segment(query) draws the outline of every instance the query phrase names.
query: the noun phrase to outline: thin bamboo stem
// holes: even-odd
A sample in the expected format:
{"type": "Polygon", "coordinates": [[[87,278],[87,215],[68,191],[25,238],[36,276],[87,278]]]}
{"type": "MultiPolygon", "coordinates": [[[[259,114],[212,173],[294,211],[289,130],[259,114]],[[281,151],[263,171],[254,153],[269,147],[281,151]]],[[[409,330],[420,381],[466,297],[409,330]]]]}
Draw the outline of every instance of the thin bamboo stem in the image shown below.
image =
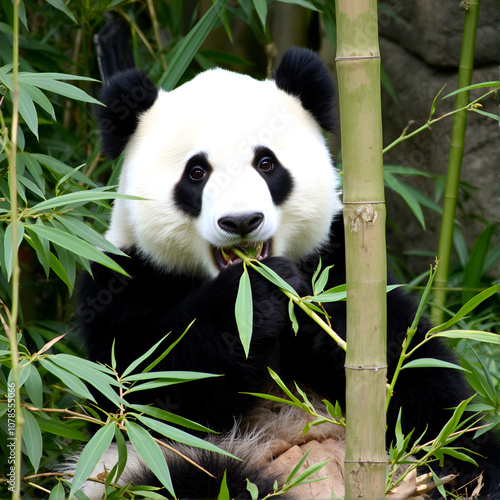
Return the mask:
{"type": "Polygon", "coordinates": [[[17,327],[19,303],[19,284],[20,272],[17,243],[18,235],[17,225],[18,219],[16,162],[17,156],[17,144],[19,116],[18,53],[19,49],[19,12],[20,0],[14,0],[13,7],[13,105],[10,141],[7,148],[7,153],[9,169],[8,176],[10,203],[12,238],[12,263],[13,267],[11,287],[12,303],[9,319],[8,335],[12,362],[12,387],[8,386],[8,417],[10,421],[12,408],[15,413],[14,418],[15,428],[12,437],[9,428],[8,444],[14,443],[14,458],[13,463],[9,462],[10,470],[7,471],[7,475],[14,480],[14,485],[8,489],[12,492],[12,500],[20,498],[21,458],[22,428],[23,424],[20,401],[19,378],[19,355],[17,345],[17,327]],[[11,408],[12,395],[14,400],[11,408]]]}
{"type": "MultiPolygon", "coordinates": [[[[436,324],[443,323],[443,309],[446,299],[446,287],[448,279],[451,251],[453,240],[454,223],[464,146],[467,117],[467,111],[459,111],[454,116],[445,191],[438,250],[439,265],[436,274],[435,281],[436,289],[434,295],[434,306],[431,312],[432,321],[436,324]]],[[[475,43],[480,0],[469,0],[467,3],[468,7],[465,14],[464,27],[458,77],[458,88],[466,87],[471,84],[474,59],[475,43]]],[[[455,109],[462,108],[467,105],[469,98],[469,92],[461,92],[456,95],[455,104],[455,109]]]]}

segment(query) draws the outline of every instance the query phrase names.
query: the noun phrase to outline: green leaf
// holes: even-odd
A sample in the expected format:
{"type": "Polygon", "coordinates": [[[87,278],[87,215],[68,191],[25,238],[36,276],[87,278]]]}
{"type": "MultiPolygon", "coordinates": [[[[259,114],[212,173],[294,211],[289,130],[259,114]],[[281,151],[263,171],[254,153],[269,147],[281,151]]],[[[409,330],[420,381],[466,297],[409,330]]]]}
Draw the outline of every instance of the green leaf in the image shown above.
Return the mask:
{"type": "Polygon", "coordinates": [[[235,458],[232,454],[218,447],[212,443],[204,439],[195,436],[177,428],[143,415],[137,415],[137,419],[141,421],[144,425],[165,437],[174,441],[191,446],[204,449],[235,458]]]}
{"type": "Polygon", "coordinates": [[[51,493],[48,499],[49,500],[61,500],[66,498],[66,493],[63,484],[59,481],[56,486],[51,490],[51,493]]]}
{"type": "Polygon", "coordinates": [[[451,456],[459,460],[467,462],[472,464],[478,467],[478,465],[476,461],[469,456],[463,453],[459,452],[456,448],[451,448],[445,447],[440,450],[444,453],[451,456]]]}
{"type": "MultiPolygon", "coordinates": [[[[12,223],[9,223],[5,231],[4,240],[4,249],[5,269],[5,273],[9,281],[11,277],[13,270],[13,260],[12,223]]],[[[17,240],[16,251],[18,250],[24,236],[24,228],[21,222],[17,220],[16,222],[17,226],[17,240]]]]}
{"type": "Polygon", "coordinates": [[[110,473],[106,479],[106,483],[114,482],[116,483],[119,479],[125,468],[127,461],[128,452],[127,451],[127,445],[124,437],[121,430],[117,427],[115,427],[115,440],[117,444],[118,456],[118,461],[113,468],[115,473],[110,473]]]}
{"type": "Polygon", "coordinates": [[[39,361],[42,366],[48,371],[53,374],[65,384],[69,390],[78,396],[89,400],[95,402],[95,400],[92,395],[88,390],[85,384],[77,377],[65,369],[60,367],[51,361],[51,358],[41,358],[39,361]]]}
{"type": "Polygon", "coordinates": [[[483,88],[492,87],[492,88],[500,86],[500,81],[489,81],[462,87],[444,96],[442,99],[446,99],[447,98],[455,95],[459,93],[466,92],[475,89],[483,88]]]}
{"type": "Polygon", "coordinates": [[[134,374],[121,379],[124,382],[128,382],[142,380],[162,380],[167,385],[175,384],[195,380],[197,380],[220,376],[217,375],[199,372],[187,371],[160,371],[156,372],[153,372],[134,374]]]}
{"type": "Polygon", "coordinates": [[[324,288],[328,280],[330,270],[335,266],[329,266],[324,269],[316,282],[314,282],[313,289],[313,295],[317,295],[324,291],[324,288]]]}
{"type": "Polygon", "coordinates": [[[167,334],[162,338],[142,355],[131,363],[124,371],[121,378],[124,378],[130,373],[135,370],[138,366],[150,356],[158,347],[170,334],[167,334]]]}
{"type": "Polygon", "coordinates": [[[42,432],[46,433],[50,433],[60,437],[63,437],[84,442],[89,441],[87,435],[75,428],[68,422],[63,423],[58,421],[53,418],[48,419],[39,419],[38,422],[40,428],[42,432]]]}
{"type": "Polygon", "coordinates": [[[96,189],[78,191],[54,197],[40,203],[30,208],[30,212],[42,212],[54,208],[79,203],[86,203],[92,201],[96,201],[119,198],[123,199],[142,200],[145,199],[134,196],[108,191],[103,191],[101,187],[96,189]]]}
{"type": "Polygon", "coordinates": [[[75,356],[63,354],[57,354],[50,358],[54,363],[68,371],[70,370],[74,375],[90,384],[94,387],[118,407],[126,402],[112,389],[111,385],[120,387],[121,385],[110,376],[103,373],[99,366],[87,360],[82,359],[75,356]]]}
{"type": "Polygon", "coordinates": [[[48,113],[55,122],[56,120],[55,111],[50,101],[41,90],[34,86],[29,84],[24,83],[20,83],[19,87],[25,91],[28,96],[48,113]]]}
{"type": "Polygon", "coordinates": [[[76,23],[76,19],[73,14],[65,4],[62,0],[46,0],[47,2],[68,16],[72,21],[76,23]]]}
{"type": "Polygon", "coordinates": [[[202,425],[192,421],[180,416],[152,406],[139,405],[135,404],[132,404],[128,407],[141,413],[144,413],[153,417],[160,420],[164,420],[172,423],[178,426],[181,426],[202,432],[215,432],[210,429],[202,425]]]}
{"type": "Polygon", "coordinates": [[[101,105],[103,104],[96,99],[90,96],[82,90],[70,84],[58,80],[75,80],[98,81],[90,78],[58,73],[41,73],[19,72],[19,82],[27,83],[39,88],[52,92],[71,99],[101,105]]]}
{"type": "Polygon", "coordinates": [[[424,230],[426,229],[425,224],[424,216],[422,210],[418,201],[413,195],[412,191],[408,189],[406,185],[397,179],[386,171],[384,171],[384,181],[385,185],[401,196],[405,202],[414,214],[424,230]]]}
{"type": "Polygon", "coordinates": [[[35,106],[32,100],[26,91],[21,87],[19,87],[19,112],[28,127],[34,135],[38,138],[38,118],[35,106]]]}
{"type": "Polygon", "coordinates": [[[174,497],[176,497],[173,487],[167,463],[163,454],[159,446],[154,440],[149,433],[137,424],[126,420],[126,428],[130,441],[143,460],[157,478],[174,497]]]}
{"type": "Polygon", "coordinates": [[[22,407],[22,415],[24,420],[22,438],[30,461],[33,466],[35,473],[37,473],[41,458],[43,445],[42,444],[42,436],[40,428],[38,425],[37,420],[32,413],[22,407]]]}
{"type": "Polygon", "coordinates": [[[474,107],[472,107],[471,110],[472,111],[479,114],[487,117],[497,121],[500,121],[500,116],[496,114],[490,113],[474,107]]]}
{"type": "Polygon", "coordinates": [[[71,291],[73,288],[73,283],[71,280],[62,264],[52,252],[50,252],[49,257],[49,263],[50,267],[56,274],[67,286],[71,291]]]}
{"type": "Polygon", "coordinates": [[[247,479],[246,478],[246,483],[247,483],[246,487],[247,491],[249,491],[251,496],[251,500],[258,500],[259,496],[259,491],[257,486],[253,483],[247,479]]]}
{"type": "Polygon", "coordinates": [[[166,72],[162,76],[159,82],[159,86],[168,91],[172,90],[178,82],[191,62],[197,52],[219,18],[220,13],[227,3],[227,0],[218,0],[211,6],[205,14],[183,40],[179,44],[166,72]]]}
{"type": "Polygon", "coordinates": [[[280,2],[288,4],[293,4],[301,6],[307,9],[312,10],[318,12],[323,12],[312,4],[312,3],[305,0],[277,0],[280,2]]]}
{"type": "Polygon", "coordinates": [[[83,449],[80,455],[71,486],[69,497],[72,498],[72,495],[83,485],[95,468],[102,456],[109,447],[112,441],[114,434],[115,422],[110,422],[99,429],[96,433],[83,449]]]}
{"type": "Polygon", "coordinates": [[[253,328],[253,306],[252,293],[249,275],[245,265],[240,279],[237,297],[235,304],[235,316],[241,342],[243,346],[246,358],[248,358],[253,328]]]}
{"type": "MultiPolygon", "coordinates": [[[[480,304],[491,296],[500,291],[500,285],[496,284],[491,287],[481,292],[472,298],[463,306],[460,309],[451,319],[446,322],[431,329],[426,335],[430,335],[436,332],[440,332],[443,333],[442,330],[446,330],[452,326],[468,314],[473,310],[480,304]]],[[[467,336],[463,338],[472,338],[467,336]]],[[[488,341],[486,340],[480,340],[483,341],[488,341]]]]}
{"type": "Polygon", "coordinates": [[[52,227],[39,225],[26,225],[26,230],[35,232],[41,238],[45,238],[54,243],[68,250],[74,254],[101,264],[124,275],[129,276],[124,270],[108,256],[85,241],[73,235],[52,227]]]}
{"type": "Polygon", "coordinates": [[[262,26],[264,30],[266,29],[267,11],[267,0],[252,0],[256,11],[261,22],[262,26]]]}
{"type": "Polygon", "coordinates": [[[297,297],[299,296],[296,291],[282,278],[273,270],[264,264],[259,260],[255,269],[260,274],[280,288],[287,291],[297,297]]]}
{"type": "Polygon", "coordinates": [[[102,249],[103,251],[123,256],[127,255],[124,253],[114,245],[84,222],[71,216],[65,215],[63,216],[55,216],[55,219],[62,224],[74,234],[79,236],[90,244],[102,249]]]}
{"type": "Polygon", "coordinates": [[[217,497],[217,500],[231,500],[230,494],[228,489],[226,475],[226,470],[224,470],[223,478],[222,479],[219,493],[217,497]]]}
{"type": "Polygon", "coordinates": [[[71,168],[67,165],[61,161],[51,156],[43,154],[37,153],[33,153],[29,155],[32,159],[32,160],[44,165],[53,172],[62,176],[72,173],[72,177],[74,181],[82,183],[88,185],[95,186],[95,184],[87,177],[82,173],[71,168]]]}
{"type": "Polygon", "coordinates": [[[33,404],[38,408],[43,408],[43,393],[42,380],[38,371],[33,365],[34,364],[29,364],[23,369],[28,370],[28,376],[24,385],[26,389],[28,396],[33,404]]]}
{"type": "Polygon", "coordinates": [[[466,289],[473,289],[479,287],[481,283],[481,279],[483,275],[484,265],[496,226],[496,224],[489,224],[481,233],[475,241],[466,265],[465,265],[462,285],[465,290],[462,291],[462,303],[464,304],[474,296],[474,292],[466,289]]]}
{"type": "Polygon", "coordinates": [[[292,323],[292,327],[295,335],[299,334],[298,333],[299,327],[298,321],[297,321],[294,309],[294,304],[292,300],[289,301],[288,309],[289,317],[292,323]]]}
{"type": "Polygon", "coordinates": [[[458,365],[448,362],[432,358],[421,358],[409,362],[403,365],[402,369],[411,368],[445,368],[469,371],[458,365]]]}

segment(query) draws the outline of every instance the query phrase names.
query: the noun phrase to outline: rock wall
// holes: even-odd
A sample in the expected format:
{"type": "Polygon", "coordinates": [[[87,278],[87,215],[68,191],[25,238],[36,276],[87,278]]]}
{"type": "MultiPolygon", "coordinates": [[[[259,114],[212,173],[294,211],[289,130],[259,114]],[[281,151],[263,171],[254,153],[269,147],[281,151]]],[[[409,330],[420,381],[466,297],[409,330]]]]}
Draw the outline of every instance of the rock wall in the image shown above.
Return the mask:
{"type": "MultiPolygon", "coordinates": [[[[379,23],[382,64],[394,88],[397,102],[383,90],[383,118],[385,146],[397,138],[408,124],[413,121],[410,130],[414,130],[426,122],[433,99],[445,84],[444,95],[456,89],[464,16],[464,4],[456,0],[444,0],[440,2],[429,0],[399,0],[385,2],[389,10],[380,10],[379,23]]],[[[498,220],[499,199],[498,122],[470,111],[468,119],[461,180],[471,186],[461,189],[457,212],[457,218],[470,250],[475,239],[487,222],[498,220]]],[[[386,154],[383,163],[391,165],[405,165],[415,168],[438,177],[434,179],[422,177],[400,178],[440,204],[442,200],[439,194],[443,187],[443,177],[446,173],[453,118],[445,118],[428,130],[397,146],[386,154]]],[[[437,244],[441,216],[431,209],[424,209],[426,228],[425,232],[399,195],[388,190],[387,197],[389,216],[399,229],[389,227],[388,244],[393,254],[400,256],[407,252],[421,251],[437,253],[437,244]]],[[[476,43],[473,83],[498,80],[498,3],[494,0],[483,0],[481,4],[476,43]]],[[[412,271],[418,274],[427,270],[432,256],[403,258],[412,271]]],[[[454,97],[438,101],[435,117],[453,109],[454,97]]],[[[482,103],[484,110],[498,115],[498,100],[490,97],[482,103]]],[[[483,93],[477,91],[471,94],[471,100],[483,93]]]]}

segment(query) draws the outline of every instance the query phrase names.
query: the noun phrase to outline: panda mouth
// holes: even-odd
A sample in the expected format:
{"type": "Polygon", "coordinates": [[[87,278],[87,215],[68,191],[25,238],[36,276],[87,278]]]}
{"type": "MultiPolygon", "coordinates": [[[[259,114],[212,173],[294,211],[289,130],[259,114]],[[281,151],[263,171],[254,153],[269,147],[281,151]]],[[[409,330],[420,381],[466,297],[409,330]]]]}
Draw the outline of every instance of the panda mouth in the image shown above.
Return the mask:
{"type": "Polygon", "coordinates": [[[233,248],[235,248],[249,256],[251,258],[261,260],[269,256],[271,248],[271,241],[266,241],[264,242],[241,242],[233,247],[230,248],[214,248],[213,250],[216,264],[220,271],[224,270],[231,265],[241,262],[241,258],[234,252],[233,248]]]}

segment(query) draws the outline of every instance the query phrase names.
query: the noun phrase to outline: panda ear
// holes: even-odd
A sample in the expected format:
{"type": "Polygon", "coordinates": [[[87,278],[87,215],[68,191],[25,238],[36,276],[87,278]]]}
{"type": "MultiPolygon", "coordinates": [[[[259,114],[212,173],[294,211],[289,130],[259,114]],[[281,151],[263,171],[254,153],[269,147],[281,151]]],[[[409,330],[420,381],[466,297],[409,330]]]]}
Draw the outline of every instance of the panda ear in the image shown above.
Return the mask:
{"type": "Polygon", "coordinates": [[[100,106],[97,112],[102,141],[102,148],[105,155],[111,158],[116,158],[124,149],[137,127],[140,115],[149,109],[157,99],[158,89],[143,71],[136,69],[131,69],[114,75],[101,91],[101,101],[106,107],[100,106]]]}
{"type": "Polygon", "coordinates": [[[280,64],[275,72],[274,80],[278,88],[290,94],[299,98],[304,108],[311,113],[320,126],[324,129],[333,132],[336,128],[336,122],[333,112],[335,89],[332,78],[324,63],[316,53],[308,49],[303,48],[291,47],[284,54],[280,64]]]}

